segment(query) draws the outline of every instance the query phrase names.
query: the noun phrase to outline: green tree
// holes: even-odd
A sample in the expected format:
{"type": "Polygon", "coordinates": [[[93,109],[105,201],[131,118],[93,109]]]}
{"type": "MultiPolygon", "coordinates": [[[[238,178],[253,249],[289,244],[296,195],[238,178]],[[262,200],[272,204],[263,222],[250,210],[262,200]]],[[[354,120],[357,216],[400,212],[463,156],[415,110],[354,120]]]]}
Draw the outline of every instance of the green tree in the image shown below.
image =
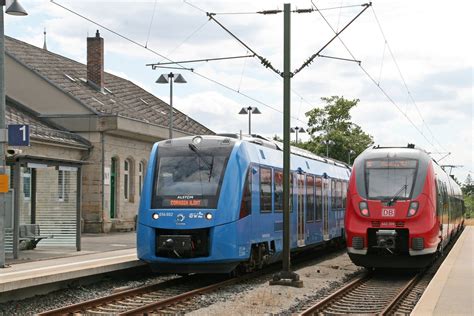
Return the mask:
{"type": "Polygon", "coordinates": [[[306,113],[308,120],[308,132],[310,136],[310,140],[300,146],[322,156],[326,156],[326,151],[328,148],[328,156],[347,163],[350,150],[356,152],[351,155],[351,161],[364,150],[368,147],[373,144],[373,137],[363,131],[361,127],[351,121],[350,110],[358,105],[359,99],[348,100],[343,97],[335,96],[321,98],[325,103],[324,108],[316,108],[306,113]],[[334,141],[333,145],[326,146],[323,141],[334,141]]]}
{"type": "Polygon", "coordinates": [[[472,181],[472,178],[470,174],[468,174],[462,187],[461,186],[464,195],[474,195],[474,181],[472,181]]]}
{"type": "Polygon", "coordinates": [[[464,200],[466,213],[466,217],[469,218],[474,218],[474,181],[472,181],[472,177],[469,173],[464,183],[461,188],[463,193],[464,200]]]}

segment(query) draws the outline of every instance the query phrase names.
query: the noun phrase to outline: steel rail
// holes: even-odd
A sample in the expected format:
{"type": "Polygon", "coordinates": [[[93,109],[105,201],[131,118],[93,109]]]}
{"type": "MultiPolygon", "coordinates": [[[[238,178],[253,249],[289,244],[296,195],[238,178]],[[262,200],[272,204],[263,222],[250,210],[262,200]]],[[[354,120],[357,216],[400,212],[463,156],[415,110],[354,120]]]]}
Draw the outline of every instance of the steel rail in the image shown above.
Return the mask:
{"type": "Polygon", "coordinates": [[[165,307],[179,303],[183,302],[196,296],[196,295],[208,292],[211,292],[220,288],[221,287],[235,283],[242,280],[239,278],[232,278],[234,279],[227,280],[198,289],[183,293],[179,295],[172,297],[156,302],[142,306],[138,308],[132,309],[122,313],[119,313],[120,316],[131,315],[143,314],[155,311],[160,308],[165,307]]]}
{"type": "Polygon", "coordinates": [[[354,288],[371,278],[371,274],[367,273],[367,274],[362,275],[357,278],[345,286],[325,298],[314,305],[310,307],[298,315],[301,316],[311,315],[313,314],[318,310],[332,301],[340,297],[350,291],[354,288]]]}
{"type": "Polygon", "coordinates": [[[404,297],[406,293],[413,288],[420,279],[423,274],[424,273],[421,273],[416,275],[407,283],[405,287],[400,290],[399,294],[395,296],[392,300],[380,313],[382,315],[386,315],[390,314],[390,312],[404,297]]]}
{"type": "Polygon", "coordinates": [[[180,285],[180,283],[185,282],[187,278],[183,277],[184,278],[180,278],[169,280],[155,284],[144,286],[137,288],[123,291],[112,294],[107,296],[89,300],[84,302],[78,303],[55,309],[46,311],[37,314],[35,314],[39,316],[60,315],[66,315],[74,313],[80,313],[88,309],[103,306],[112,302],[117,302],[122,299],[131,298],[154,291],[172,286],[180,285]]]}
{"type": "MultiPolygon", "coordinates": [[[[195,279],[199,280],[199,275],[193,275],[186,277],[176,278],[159,283],[145,286],[139,288],[127,290],[112,294],[104,297],[93,299],[83,302],[35,314],[40,316],[53,315],[71,315],[92,314],[94,309],[103,310],[98,313],[105,313],[117,315],[124,315],[143,314],[146,309],[155,309],[167,306],[172,306],[176,304],[190,299],[199,294],[216,290],[222,287],[275,272],[280,268],[279,263],[268,266],[264,269],[247,274],[211,284],[207,283],[204,287],[185,291],[181,290],[181,294],[160,298],[156,298],[160,301],[153,303],[146,302],[142,303],[138,302],[139,299],[151,300],[144,295],[151,294],[155,291],[165,290],[174,286],[185,286],[187,281],[191,282],[195,279]],[[123,309],[116,312],[108,310],[115,309],[125,300],[129,301],[123,305],[123,309]],[[149,304],[137,307],[137,304],[149,304]],[[133,305],[130,300],[137,300],[133,305]]],[[[314,259],[314,251],[308,259],[308,254],[295,258],[295,266],[301,265],[310,260],[314,259]]],[[[314,248],[320,250],[324,249],[314,248]]]]}

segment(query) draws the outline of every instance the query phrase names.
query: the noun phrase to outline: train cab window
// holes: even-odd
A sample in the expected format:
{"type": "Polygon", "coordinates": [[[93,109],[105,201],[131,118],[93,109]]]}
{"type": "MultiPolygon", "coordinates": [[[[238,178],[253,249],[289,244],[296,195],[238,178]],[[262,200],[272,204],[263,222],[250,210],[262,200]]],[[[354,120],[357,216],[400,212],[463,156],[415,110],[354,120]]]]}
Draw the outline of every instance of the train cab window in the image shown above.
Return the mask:
{"type": "Polygon", "coordinates": [[[307,222],[313,222],[314,220],[314,216],[315,210],[314,211],[315,204],[315,200],[314,202],[315,197],[314,188],[314,178],[315,177],[307,175],[309,176],[306,176],[306,218],[307,222]]]}
{"type": "Polygon", "coordinates": [[[389,159],[387,160],[367,160],[365,163],[365,184],[369,199],[380,200],[394,200],[398,199],[403,200],[410,199],[412,190],[414,185],[417,168],[417,161],[412,159],[389,159]]]}
{"type": "Polygon", "coordinates": [[[224,176],[229,156],[233,147],[228,145],[216,146],[203,142],[198,147],[188,144],[181,146],[172,146],[165,144],[158,146],[153,189],[152,208],[156,209],[203,208],[210,209],[217,208],[217,205],[224,176]]]}
{"type": "Polygon", "coordinates": [[[260,167],[260,209],[262,213],[271,212],[272,210],[272,171],[270,168],[260,167]]]}
{"type": "Polygon", "coordinates": [[[322,220],[322,180],[320,177],[316,177],[315,179],[316,199],[316,213],[315,220],[318,221],[322,220]]]}
{"type": "Polygon", "coordinates": [[[282,212],[283,210],[283,172],[279,170],[275,170],[274,173],[274,208],[275,212],[282,212]]]}
{"type": "Polygon", "coordinates": [[[336,181],[333,179],[328,180],[330,181],[331,199],[331,209],[334,210],[336,209],[336,181]]]}

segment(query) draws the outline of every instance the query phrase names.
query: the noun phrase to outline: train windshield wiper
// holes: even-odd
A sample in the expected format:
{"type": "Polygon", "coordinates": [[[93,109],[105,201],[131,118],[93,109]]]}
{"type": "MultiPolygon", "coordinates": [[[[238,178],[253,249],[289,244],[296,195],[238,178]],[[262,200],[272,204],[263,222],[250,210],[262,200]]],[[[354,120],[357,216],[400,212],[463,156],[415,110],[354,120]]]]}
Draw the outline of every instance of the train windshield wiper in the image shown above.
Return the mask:
{"type": "Polygon", "coordinates": [[[208,167],[209,171],[209,179],[208,181],[210,182],[212,175],[213,168],[214,162],[214,156],[212,156],[211,164],[207,161],[206,160],[201,153],[194,144],[189,144],[189,148],[193,151],[204,164],[208,167]]]}
{"type": "Polygon", "coordinates": [[[409,185],[405,184],[393,195],[393,197],[389,200],[388,205],[392,205],[395,200],[396,199],[398,198],[400,193],[405,189],[406,190],[408,186],[409,185]]]}
{"type": "Polygon", "coordinates": [[[209,177],[208,182],[212,181],[211,180],[213,170],[214,162],[214,156],[213,154],[212,158],[209,171],[209,177]]]}

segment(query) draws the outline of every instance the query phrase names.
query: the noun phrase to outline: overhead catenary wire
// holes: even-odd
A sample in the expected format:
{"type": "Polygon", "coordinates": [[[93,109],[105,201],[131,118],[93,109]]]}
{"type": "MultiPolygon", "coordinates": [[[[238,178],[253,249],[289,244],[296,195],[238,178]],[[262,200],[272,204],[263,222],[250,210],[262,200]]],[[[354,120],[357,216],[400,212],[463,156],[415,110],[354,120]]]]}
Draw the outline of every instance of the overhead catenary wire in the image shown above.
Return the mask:
{"type": "Polygon", "coordinates": [[[184,3],[204,13],[206,13],[206,11],[196,5],[191,3],[187,0],[183,0],[184,3]]]}
{"type": "MultiPolygon", "coordinates": [[[[259,58],[261,62],[266,68],[270,68],[275,73],[283,80],[282,76],[282,72],[274,68],[269,61],[262,56],[259,55],[253,50],[245,43],[228,29],[214,17],[217,14],[213,13],[206,12],[207,16],[214,21],[230,35],[235,39],[243,46],[248,50],[254,53],[259,58]]],[[[365,8],[352,20],[342,29],[340,33],[350,25],[358,16],[364,12],[371,3],[366,4],[345,6],[348,7],[359,7],[364,6],[365,8]]],[[[292,11],[298,13],[319,12],[323,10],[317,8],[315,9],[299,9],[292,11]]],[[[351,60],[343,58],[333,57],[319,54],[313,58],[318,57],[332,58],[337,59],[356,62],[360,64],[360,61],[356,60],[351,60]]],[[[276,14],[281,12],[281,10],[267,10],[263,11],[259,11],[258,14],[276,14]]],[[[313,108],[315,107],[311,104],[292,88],[291,92],[295,94],[303,100],[309,105],[313,108]]],[[[337,35],[327,43],[320,52],[332,42],[339,34],[335,34],[337,35]]],[[[335,7],[333,8],[327,8],[330,9],[336,9],[340,7],[335,7]]],[[[291,78],[296,72],[294,73],[290,73],[291,78]]],[[[301,121],[298,114],[297,120],[301,121]]],[[[300,71],[303,67],[297,71],[300,71]]]]}
{"type": "MultiPolygon", "coordinates": [[[[58,3],[53,0],[50,0],[50,2],[75,15],[93,24],[98,26],[119,37],[154,54],[179,66],[178,70],[179,69],[188,70],[186,67],[173,61],[172,59],[150,48],[145,46],[137,41],[118,32],[81,14],[58,3]]],[[[270,109],[283,115],[283,111],[276,108],[277,107],[272,106],[245,93],[239,91],[223,83],[209,77],[194,70],[192,73],[208,81],[218,85],[230,91],[232,91],[246,98],[270,109]]],[[[299,121],[305,124],[307,123],[297,118],[292,116],[292,119],[299,121]]]]}
{"type": "Polygon", "coordinates": [[[146,66],[150,66],[155,67],[163,65],[178,64],[190,63],[201,62],[217,61],[235,59],[250,58],[256,56],[254,55],[239,55],[241,56],[236,56],[220,57],[212,58],[198,59],[188,60],[173,62],[161,62],[153,64],[146,64],[146,66]]]}
{"type": "Polygon", "coordinates": [[[341,0],[340,5],[339,11],[337,24],[336,27],[336,31],[340,30],[339,29],[341,15],[342,11],[342,7],[344,0],[341,0]]]}
{"type": "Polygon", "coordinates": [[[209,20],[206,20],[204,23],[199,26],[177,45],[169,51],[166,53],[169,55],[176,51],[176,50],[189,40],[199,32],[204,26],[208,24],[209,20]]]}
{"type": "MultiPolygon", "coordinates": [[[[256,55],[261,61],[267,68],[269,68],[266,63],[264,63],[267,62],[269,63],[266,59],[261,56],[260,56],[252,49],[242,40],[225,27],[224,27],[222,23],[218,22],[216,19],[212,19],[220,26],[229,34],[235,39],[244,47],[249,51],[257,55],[256,55]],[[263,59],[266,62],[263,62],[262,61],[263,59]]],[[[315,106],[306,100],[302,95],[297,92],[296,92],[292,87],[291,92],[295,94],[302,100],[307,104],[314,108],[315,106]]],[[[272,68],[273,72],[278,75],[281,81],[282,79],[281,72],[272,68]]],[[[299,119],[299,113],[296,119],[293,115],[291,118],[295,119],[300,122],[304,123],[306,125],[307,123],[299,119]]],[[[206,12],[207,17],[208,16],[213,14],[206,12]]],[[[240,94],[240,85],[238,91],[240,94]]]]}
{"type": "Polygon", "coordinates": [[[380,83],[382,75],[383,68],[385,56],[386,47],[387,45],[387,43],[384,39],[384,44],[382,56],[381,61],[378,80],[377,82],[379,86],[380,84],[380,83]]]}
{"type": "MultiPolygon", "coordinates": [[[[240,91],[240,90],[242,83],[243,79],[246,66],[247,62],[247,59],[244,59],[244,63],[243,63],[241,75],[238,86],[237,91],[241,92],[240,91]]],[[[247,50],[247,54],[249,53],[247,50]]]]}
{"type": "MultiPolygon", "coordinates": [[[[410,123],[423,137],[433,148],[437,147],[426,137],[415,123],[411,119],[401,108],[390,96],[377,82],[363,66],[359,64],[360,69],[364,72],[367,77],[372,81],[385,96],[397,109],[410,123]]],[[[339,40],[344,47],[354,60],[356,58],[352,52],[341,38],[339,36],[339,40]]],[[[337,32],[323,14],[320,12],[321,16],[326,23],[334,33],[338,33],[337,32]]],[[[317,7],[312,0],[313,6],[317,7]]]]}
{"type": "Polygon", "coordinates": [[[270,61],[269,61],[265,58],[257,53],[256,51],[251,48],[238,37],[228,29],[214,17],[214,15],[215,14],[207,12],[209,13],[206,13],[208,17],[216,23],[224,30],[230,35],[244,47],[249,51],[255,55],[265,67],[270,69],[276,73],[281,75],[281,71],[280,71],[273,67],[273,66],[270,61]]]}
{"type": "MultiPolygon", "coordinates": [[[[315,53],[308,58],[300,67],[295,70],[294,69],[293,75],[295,75],[308,66],[313,62],[316,57],[318,57],[321,52],[326,48],[337,38],[339,38],[339,35],[346,29],[363,13],[368,9],[368,7],[372,6],[372,2],[364,4],[363,3],[364,9],[359,12],[356,16],[339,31],[335,31],[334,28],[331,27],[335,34],[333,38],[332,38],[321,48],[315,53]]],[[[315,8],[316,8],[320,15],[322,15],[321,11],[317,9],[316,4],[315,6],[312,0],[311,2],[315,8]]]]}
{"type": "Polygon", "coordinates": [[[372,11],[380,31],[383,37],[389,52],[396,67],[398,71],[399,75],[408,94],[417,111],[418,114],[421,119],[423,124],[431,135],[431,136],[438,144],[442,149],[446,151],[446,149],[441,145],[432,132],[425,120],[420,110],[409,89],[400,67],[399,66],[391,47],[388,42],[374,8],[372,6],[372,11]]]}
{"type": "Polygon", "coordinates": [[[149,37],[150,39],[151,30],[154,19],[157,3],[158,0],[155,0],[154,6],[153,8],[152,15],[149,26],[148,31],[147,39],[145,45],[146,48],[148,45],[149,37]]]}
{"type": "MultiPolygon", "coordinates": [[[[212,12],[216,15],[249,15],[262,14],[266,15],[271,14],[276,14],[283,13],[283,10],[279,9],[274,9],[272,10],[251,11],[235,12],[212,12]]],[[[342,6],[342,2],[341,1],[341,5],[336,7],[332,7],[322,8],[318,9],[318,10],[323,11],[334,10],[338,9],[351,8],[361,6],[359,5],[350,5],[342,6]]],[[[291,11],[294,13],[309,13],[317,11],[317,10],[313,9],[309,8],[311,9],[297,9],[291,11]]]]}

